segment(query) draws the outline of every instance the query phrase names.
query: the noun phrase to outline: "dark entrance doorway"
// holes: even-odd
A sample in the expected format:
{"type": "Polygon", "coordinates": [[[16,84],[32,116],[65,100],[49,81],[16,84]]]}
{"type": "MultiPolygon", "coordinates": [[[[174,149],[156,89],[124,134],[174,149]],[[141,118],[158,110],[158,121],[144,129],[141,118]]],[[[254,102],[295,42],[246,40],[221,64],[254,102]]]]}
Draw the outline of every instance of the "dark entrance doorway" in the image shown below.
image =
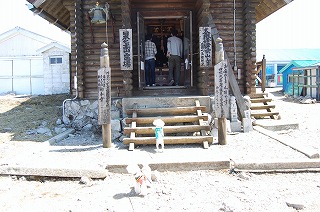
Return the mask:
{"type": "Polygon", "coordinates": [[[168,66],[168,60],[166,56],[167,50],[167,40],[170,35],[171,29],[175,28],[178,32],[178,36],[183,40],[183,57],[181,61],[180,80],[179,84],[181,88],[193,86],[193,73],[192,56],[193,52],[192,43],[192,12],[187,13],[187,15],[179,16],[157,16],[143,17],[138,11],[137,16],[138,60],[139,89],[157,89],[168,88],[169,79],[168,78],[169,71],[168,66]],[[145,82],[144,59],[144,49],[145,35],[148,34],[152,34],[152,38],[155,43],[157,48],[156,63],[156,86],[152,87],[147,86],[145,82]]]}

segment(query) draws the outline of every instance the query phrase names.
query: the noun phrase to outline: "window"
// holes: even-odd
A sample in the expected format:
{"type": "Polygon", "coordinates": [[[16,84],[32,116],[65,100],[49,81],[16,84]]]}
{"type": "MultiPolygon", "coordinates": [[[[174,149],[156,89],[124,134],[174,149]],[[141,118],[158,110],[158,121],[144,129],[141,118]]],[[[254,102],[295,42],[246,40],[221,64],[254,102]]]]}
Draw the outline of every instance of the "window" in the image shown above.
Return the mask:
{"type": "Polygon", "coordinates": [[[56,57],[50,57],[50,65],[57,64],[62,64],[62,57],[60,56],[56,57]]]}

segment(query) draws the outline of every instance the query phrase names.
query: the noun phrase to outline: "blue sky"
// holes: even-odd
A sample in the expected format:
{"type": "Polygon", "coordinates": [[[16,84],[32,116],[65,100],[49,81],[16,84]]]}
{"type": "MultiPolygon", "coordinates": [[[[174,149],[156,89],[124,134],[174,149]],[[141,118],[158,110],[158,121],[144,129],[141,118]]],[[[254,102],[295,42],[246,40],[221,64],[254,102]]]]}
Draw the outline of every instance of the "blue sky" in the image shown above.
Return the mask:
{"type": "MultiPolygon", "coordinates": [[[[261,49],[274,48],[272,49],[291,48],[320,48],[320,17],[318,14],[320,7],[320,0],[294,0],[294,1],[257,24],[257,48],[261,49]]],[[[17,26],[18,26],[53,39],[66,44],[70,45],[70,38],[69,34],[61,30],[38,16],[33,14],[24,4],[28,3],[24,0],[12,0],[6,1],[6,5],[2,4],[0,8],[0,34],[17,26]]]]}

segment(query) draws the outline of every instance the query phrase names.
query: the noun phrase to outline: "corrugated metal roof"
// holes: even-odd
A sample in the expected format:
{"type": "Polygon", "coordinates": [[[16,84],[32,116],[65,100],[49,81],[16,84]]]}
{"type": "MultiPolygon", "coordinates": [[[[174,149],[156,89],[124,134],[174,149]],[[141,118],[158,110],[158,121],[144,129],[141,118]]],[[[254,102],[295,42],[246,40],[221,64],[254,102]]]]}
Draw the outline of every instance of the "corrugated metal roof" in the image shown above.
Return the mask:
{"type": "Polygon", "coordinates": [[[263,60],[262,59],[264,54],[267,62],[278,62],[280,61],[285,62],[289,62],[293,60],[320,60],[320,49],[257,49],[257,61],[263,60]]]}
{"type": "Polygon", "coordinates": [[[285,71],[289,68],[293,66],[294,67],[302,67],[309,66],[313,65],[317,63],[320,63],[320,60],[294,60],[292,61],[280,70],[279,73],[283,73],[285,71]]]}

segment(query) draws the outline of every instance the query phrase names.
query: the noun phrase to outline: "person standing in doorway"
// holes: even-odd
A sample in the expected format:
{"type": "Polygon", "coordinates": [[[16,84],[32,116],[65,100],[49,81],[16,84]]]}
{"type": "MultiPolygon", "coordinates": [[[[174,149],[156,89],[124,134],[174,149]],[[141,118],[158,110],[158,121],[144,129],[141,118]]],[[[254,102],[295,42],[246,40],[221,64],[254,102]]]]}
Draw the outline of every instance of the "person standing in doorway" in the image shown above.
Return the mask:
{"type": "Polygon", "coordinates": [[[174,82],[177,87],[179,85],[180,77],[181,62],[183,47],[182,41],[181,39],[177,37],[178,32],[176,29],[172,29],[170,38],[168,38],[167,45],[167,54],[169,65],[169,84],[170,86],[174,84],[174,82]]]}
{"type": "Polygon", "coordinates": [[[146,85],[149,86],[155,86],[155,55],[157,54],[157,50],[156,46],[154,42],[152,42],[152,36],[151,34],[147,34],[145,44],[145,75],[146,85]]]}

